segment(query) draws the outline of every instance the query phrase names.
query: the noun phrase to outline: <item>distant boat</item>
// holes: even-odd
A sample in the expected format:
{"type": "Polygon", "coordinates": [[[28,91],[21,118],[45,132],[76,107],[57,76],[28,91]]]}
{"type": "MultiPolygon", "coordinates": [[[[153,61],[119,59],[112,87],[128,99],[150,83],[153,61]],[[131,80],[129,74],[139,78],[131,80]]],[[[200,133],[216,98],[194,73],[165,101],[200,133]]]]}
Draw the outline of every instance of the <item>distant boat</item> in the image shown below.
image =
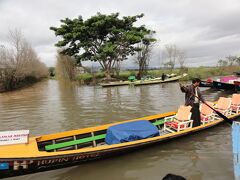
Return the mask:
{"type": "Polygon", "coordinates": [[[226,90],[238,90],[238,92],[240,88],[239,85],[232,84],[228,83],[219,82],[217,81],[213,81],[213,88],[217,89],[226,90]]]}
{"type": "Polygon", "coordinates": [[[100,83],[100,86],[105,87],[119,86],[128,85],[132,85],[136,86],[143,85],[147,85],[163,83],[178,81],[180,79],[188,75],[186,74],[182,74],[184,75],[179,75],[171,76],[165,79],[166,80],[162,80],[162,78],[158,77],[160,78],[155,78],[142,80],[130,81],[121,81],[106,83],[100,83]]]}
{"type": "Polygon", "coordinates": [[[240,89],[240,83],[238,83],[240,80],[240,78],[236,76],[224,76],[226,77],[222,77],[216,81],[213,81],[213,88],[217,89],[228,90],[232,90],[236,91],[234,90],[239,91],[240,89]]]}

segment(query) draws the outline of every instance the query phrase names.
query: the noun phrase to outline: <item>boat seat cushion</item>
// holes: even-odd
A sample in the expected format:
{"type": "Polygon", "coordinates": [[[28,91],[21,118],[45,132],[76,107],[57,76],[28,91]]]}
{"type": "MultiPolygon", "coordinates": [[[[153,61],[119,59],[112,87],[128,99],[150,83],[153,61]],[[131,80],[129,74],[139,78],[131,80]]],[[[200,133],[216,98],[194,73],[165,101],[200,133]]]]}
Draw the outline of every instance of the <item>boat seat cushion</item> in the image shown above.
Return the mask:
{"type": "Polygon", "coordinates": [[[106,138],[105,137],[105,142],[110,145],[113,144],[118,144],[120,143],[133,141],[147,138],[157,136],[159,135],[159,132],[156,126],[153,125],[153,124],[146,120],[141,120],[137,121],[129,122],[112,126],[107,129],[106,138]]]}
{"type": "MultiPolygon", "coordinates": [[[[179,125],[178,122],[174,121],[170,121],[172,122],[167,122],[165,123],[166,125],[171,127],[175,129],[178,129],[178,125],[179,125]]],[[[184,124],[182,124],[181,126],[180,124],[180,128],[184,128],[184,124]]]]}
{"type": "Polygon", "coordinates": [[[201,114],[200,117],[201,121],[206,121],[210,120],[210,118],[201,114]]]}

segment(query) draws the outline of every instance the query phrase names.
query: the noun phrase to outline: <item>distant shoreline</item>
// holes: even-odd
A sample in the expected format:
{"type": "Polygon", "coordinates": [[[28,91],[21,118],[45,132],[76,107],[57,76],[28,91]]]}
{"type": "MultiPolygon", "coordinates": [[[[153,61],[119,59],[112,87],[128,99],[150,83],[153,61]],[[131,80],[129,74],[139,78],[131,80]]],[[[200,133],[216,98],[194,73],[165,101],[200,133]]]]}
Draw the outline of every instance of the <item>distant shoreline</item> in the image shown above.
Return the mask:
{"type": "MultiPolygon", "coordinates": [[[[199,78],[203,80],[211,77],[211,78],[219,76],[224,76],[233,74],[233,72],[239,72],[240,70],[240,66],[234,66],[232,67],[202,67],[186,68],[182,70],[178,69],[170,70],[163,69],[157,70],[149,70],[148,72],[148,76],[155,77],[161,77],[162,73],[168,74],[172,74],[173,73],[179,75],[185,73],[189,75],[181,79],[183,81],[188,81],[194,78],[199,78]]],[[[94,86],[99,84],[100,83],[105,82],[109,82],[103,77],[105,77],[103,72],[98,72],[94,73],[84,73],[77,75],[73,81],[71,82],[76,83],[79,85],[87,85],[94,86]]],[[[53,79],[58,80],[57,77],[47,77],[49,78],[35,79],[28,79],[21,82],[12,89],[10,90],[4,90],[0,85],[0,93],[2,93],[12,91],[16,91],[30,86],[38,82],[48,79],[53,79]]],[[[123,70],[125,71],[120,71],[119,76],[113,75],[111,80],[109,81],[127,81],[129,76],[135,76],[137,75],[137,71],[133,70],[123,70]]]]}
{"type": "MultiPolygon", "coordinates": [[[[210,77],[223,76],[234,74],[232,73],[236,71],[239,72],[240,70],[240,66],[231,66],[229,67],[195,67],[180,69],[175,69],[171,71],[171,70],[166,69],[152,70],[148,70],[148,74],[146,75],[153,77],[161,77],[163,73],[167,74],[171,74],[173,73],[179,75],[185,73],[189,74],[181,80],[186,81],[188,81],[194,78],[206,79],[210,77]]],[[[107,82],[107,80],[103,77],[105,77],[103,72],[98,72],[94,73],[86,73],[80,74],[76,76],[74,81],[77,81],[79,84],[84,85],[96,85],[99,83],[103,82],[107,82]]],[[[127,81],[129,76],[133,76],[137,77],[137,75],[138,71],[134,70],[123,70],[125,71],[120,71],[119,76],[115,75],[113,75],[111,80],[109,81],[127,81]]]]}

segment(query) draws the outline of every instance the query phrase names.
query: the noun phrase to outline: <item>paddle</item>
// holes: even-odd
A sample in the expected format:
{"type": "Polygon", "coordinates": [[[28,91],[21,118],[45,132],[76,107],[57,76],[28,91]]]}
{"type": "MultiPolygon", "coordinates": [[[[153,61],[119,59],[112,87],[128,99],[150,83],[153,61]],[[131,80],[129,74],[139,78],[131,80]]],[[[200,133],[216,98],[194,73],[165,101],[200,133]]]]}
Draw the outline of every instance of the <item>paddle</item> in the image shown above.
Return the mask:
{"type": "MultiPolygon", "coordinates": [[[[215,114],[217,114],[223,119],[230,124],[231,124],[234,122],[228,118],[224,115],[209,105],[205,102],[200,99],[199,97],[192,93],[193,96],[197,98],[198,98],[199,101],[203,103],[215,112],[217,113],[215,114]]],[[[178,84],[182,87],[185,87],[180,84],[180,83],[178,84]]]]}

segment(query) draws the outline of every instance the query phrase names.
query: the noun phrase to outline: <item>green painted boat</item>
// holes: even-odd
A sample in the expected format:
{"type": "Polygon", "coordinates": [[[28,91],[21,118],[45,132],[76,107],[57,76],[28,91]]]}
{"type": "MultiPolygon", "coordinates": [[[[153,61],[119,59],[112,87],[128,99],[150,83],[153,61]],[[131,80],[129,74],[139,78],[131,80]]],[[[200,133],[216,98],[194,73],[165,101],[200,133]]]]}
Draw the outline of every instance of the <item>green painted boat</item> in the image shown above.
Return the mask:
{"type": "Polygon", "coordinates": [[[148,79],[144,80],[139,80],[131,82],[132,81],[122,81],[106,83],[100,83],[100,86],[105,87],[119,86],[128,85],[132,85],[136,86],[145,85],[157,84],[171,82],[177,81],[182,78],[188,75],[186,74],[182,74],[184,75],[173,76],[175,77],[166,78],[163,82],[162,78],[159,77],[159,78],[148,79]]]}

